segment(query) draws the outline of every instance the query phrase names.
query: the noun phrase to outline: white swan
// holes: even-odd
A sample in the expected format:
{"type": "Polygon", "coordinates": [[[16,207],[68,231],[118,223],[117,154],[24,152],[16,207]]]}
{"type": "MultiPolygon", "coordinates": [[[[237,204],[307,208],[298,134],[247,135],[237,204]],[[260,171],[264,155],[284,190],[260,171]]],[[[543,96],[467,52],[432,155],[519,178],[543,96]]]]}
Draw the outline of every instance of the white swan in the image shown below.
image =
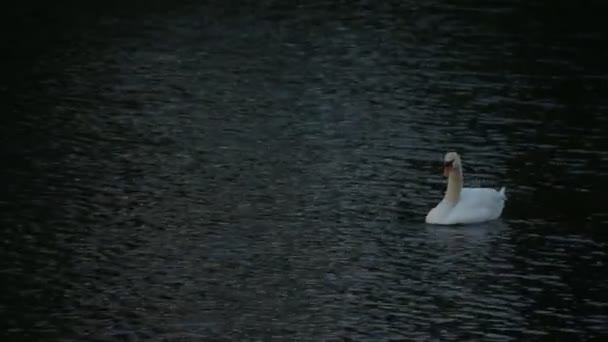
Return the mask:
{"type": "Polygon", "coordinates": [[[443,199],[437,206],[430,210],[425,219],[426,223],[447,225],[454,224],[464,224],[477,223],[496,219],[501,215],[506,198],[504,186],[499,191],[489,188],[463,188],[463,183],[462,164],[459,155],[455,152],[450,152],[445,155],[444,162],[444,176],[448,176],[448,181],[447,190],[443,199]]]}

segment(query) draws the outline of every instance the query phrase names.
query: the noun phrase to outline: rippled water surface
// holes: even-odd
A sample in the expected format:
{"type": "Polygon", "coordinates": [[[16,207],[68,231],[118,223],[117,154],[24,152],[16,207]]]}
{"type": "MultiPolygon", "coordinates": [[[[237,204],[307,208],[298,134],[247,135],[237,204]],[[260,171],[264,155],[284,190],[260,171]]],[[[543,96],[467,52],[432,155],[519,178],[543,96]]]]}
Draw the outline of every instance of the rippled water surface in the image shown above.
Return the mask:
{"type": "Polygon", "coordinates": [[[608,78],[606,38],[593,13],[603,9],[593,5],[543,5],[532,2],[436,2],[312,2],[289,5],[278,2],[197,4],[140,3],[119,7],[18,9],[8,22],[17,33],[7,39],[0,96],[3,183],[0,243],[0,314],[3,340],[314,340],[583,340],[608,335],[608,216],[605,199],[608,170],[608,78]],[[463,157],[466,186],[507,187],[508,201],[502,219],[473,226],[442,227],[423,224],[425,213],[441,199],[445,185],[439,163],[447,150],[457,150],[463,157]]]}

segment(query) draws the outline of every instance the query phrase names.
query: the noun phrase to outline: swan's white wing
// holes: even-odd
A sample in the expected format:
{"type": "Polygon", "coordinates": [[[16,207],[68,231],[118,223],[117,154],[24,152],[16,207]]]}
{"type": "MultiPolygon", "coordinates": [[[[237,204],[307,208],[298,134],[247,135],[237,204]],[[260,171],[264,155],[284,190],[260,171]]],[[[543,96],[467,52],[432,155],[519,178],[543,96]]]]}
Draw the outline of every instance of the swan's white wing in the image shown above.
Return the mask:
{"type": "Polygon", "coordinates": [[[505,198],[504,192],[500,192],[490,188],[462,188],[461,194],[459,202],[460,202],[468,206],[470,205],[475,206],[480,206],[496,203],[504,202],[505,198]]]}
{"type": "Polygon", "coordinates": [[[463,188],[457,205],[453,207],[447,219],[450,223],[460,223],[464,224],[480,222],[495,219],[499,217],[504,207],[505,196],[503,191],[499,192],[493,189],[487,188],[463,188]]]}

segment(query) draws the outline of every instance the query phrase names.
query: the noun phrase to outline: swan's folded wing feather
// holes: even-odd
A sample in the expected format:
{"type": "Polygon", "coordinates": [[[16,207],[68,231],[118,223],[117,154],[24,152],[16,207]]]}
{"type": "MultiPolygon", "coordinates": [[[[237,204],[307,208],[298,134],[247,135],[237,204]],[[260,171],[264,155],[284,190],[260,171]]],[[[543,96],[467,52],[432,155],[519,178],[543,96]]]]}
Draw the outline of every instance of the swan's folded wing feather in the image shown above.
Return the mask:
{"type": "Polygon", "coordinates": [[[501,213],[504,206],[504,194],[489,188],[463,188],[458,203],[451,211],[447,220],[454,223],[475,223],[497,218],[501,213]]]}

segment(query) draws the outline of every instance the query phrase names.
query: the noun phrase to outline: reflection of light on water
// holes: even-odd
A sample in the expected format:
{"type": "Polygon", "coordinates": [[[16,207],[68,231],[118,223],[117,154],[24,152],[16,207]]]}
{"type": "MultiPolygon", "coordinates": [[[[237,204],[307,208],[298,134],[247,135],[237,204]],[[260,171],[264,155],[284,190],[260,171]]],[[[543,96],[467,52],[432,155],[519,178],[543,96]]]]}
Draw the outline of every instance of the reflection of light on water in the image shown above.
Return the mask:
{"type": "Polygon", "coordinates": [[[75,328],[90,331],[158,330],[160,340],[179,333],[213,340],[215,334],[233,339],[332,340],[323,331],[347,332],[355,339],[438,340],[528,339],[532,335],[580,329],[589,334],[606,331],[606,239],[602,229],[608,220],[601,200],[608,155],[605,151],[606,97],[602,97],[606,67],[584,57],[603,40],[603,35],[559,42],[563,34],[521,39],[488,20],[443,21],[457,10],[493,17],[495,9],[431,4],[434,16],[401,14],[393,5],[378,13],[355,5],[357,25],[344,25],[322,1],[313,1],[297,13],[276,7],[267,18],[261,8],[243,18],[236,12],[223,18],[226,7],[203,6],[158,17],[140,13],[91,26],[66,46],[41,54],[30,72],[18,69],[8,78],[20,81],[8,88],[7,111],[17,113],[0,127],[15,156],[27,156],[28,162],[5,163],[10,181],[0,201],[11,214],[2,218],[4,244],[0,256],[6,279],[3,320],[13,332],[50,329],[42,313],[54,311],[72,319],[57,323],[57,331],[75,328]],[[459,151],[465,163],[465,187],[508,188],[504,218],[476,225],[425,226],[425,214],[443,197],[446,186],[441,167],[445,151],[459,151]],[[115,32],[115,24],[127,24],[130,32],[115,32]],[[506,55],[512,63],[495,63],[506,55]],[[258,13],[264,23],[252,25],[258,13]],[[108,316],[117,324],[108,328],[108,316]],[[211,13],[221,14],[202,22],[211,13]]]}
{"type": "Polygon", "coordinates": [[[427,236],[437,242],[441,242],[446,245],[450,245],[456,243],[459,245],[474,246],[482,247],[483,244],[487,244],[492,241],[503,236],[509,228],[506,222],[499,220],[492,221],[478,224],[468,225],[440,226],[442,225],[427,225],[426,230],[427,236]]]}
{"type": "MultiPolygon", "coordinates": [[[[423,276],[424,282],[431,281],[435,284],[431,289],[431,296],[437,301],[448,303],[439,317],[443,319],[453,318],[458,320],[468,316],[475,317],[483,316],[502,321],[505,327],[514,327],[524,322],[519,307],[510,303],[517,294],[508,281],[496,282],[496,278],[512,273],[515,267],[512,263],[513,249],[509,241],[511,230],[507,222],[499,220],[473,225],[446,226],[426,225],[424,231],[429,246],[433,251],[426,261],[423,276]]],[[[519,298],[519,305],[523,305],[523,299],[519,298]]]]}

